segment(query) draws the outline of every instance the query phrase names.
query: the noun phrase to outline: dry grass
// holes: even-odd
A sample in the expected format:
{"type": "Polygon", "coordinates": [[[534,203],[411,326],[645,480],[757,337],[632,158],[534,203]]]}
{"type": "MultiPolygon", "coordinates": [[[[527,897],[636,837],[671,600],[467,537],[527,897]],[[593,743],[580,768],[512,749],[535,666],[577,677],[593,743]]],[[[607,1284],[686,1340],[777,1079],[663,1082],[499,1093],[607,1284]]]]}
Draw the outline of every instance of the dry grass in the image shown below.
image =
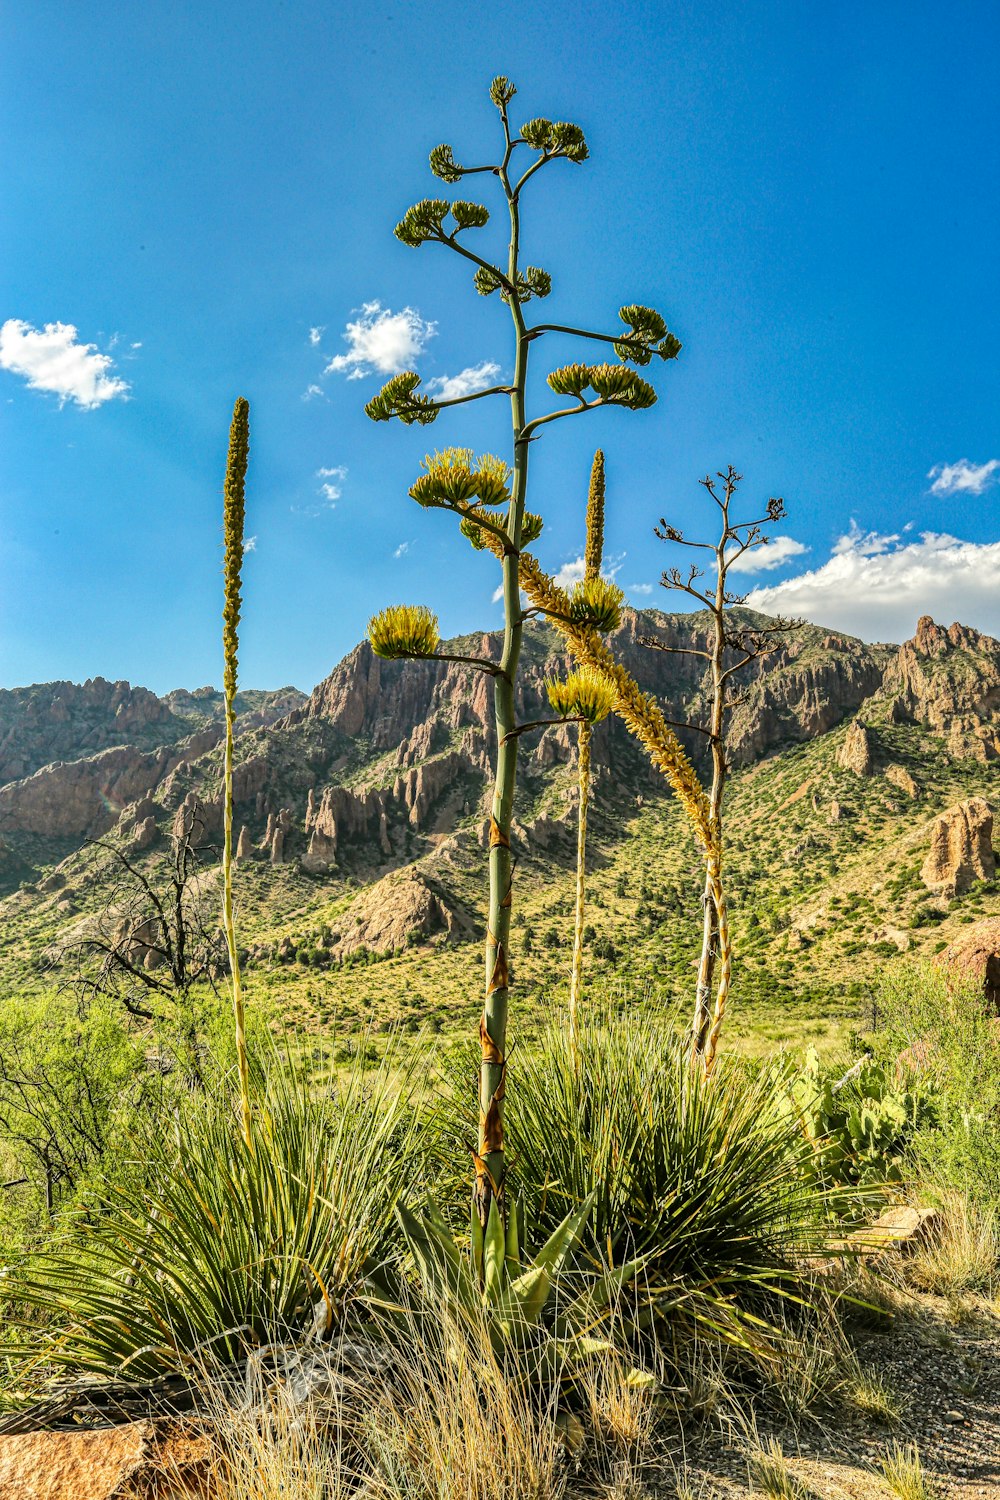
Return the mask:
{"type": "Polygon", "coordinates": [[[908,1280],[920,1290],[950,1296],[971,1291],[993,1292],[1000,1281],[1000,1227],[994,1207],[978,1205],[963,1194],[952,1191],[942,1195],[940,1228],[911,1256],[906,1268],[908,1280]]]}
{"type": "Polygon", "coordinates": [[[893,1494],[900,1500],[932,1500],[934,1492],[924,1469],[915,1444],[894,1444],[887,1452],[882,1464],[882,1473],[893,1494]]]}
{"type": "Polygon", "coordinates": [[[771,1436],[763,1444],[759,1443],[749,1451],[747,1457],[749,1478],[753,1491],[769,1500],[814,1500],[814,1492],[792,1473],[780,1442],[771,1436]]]}

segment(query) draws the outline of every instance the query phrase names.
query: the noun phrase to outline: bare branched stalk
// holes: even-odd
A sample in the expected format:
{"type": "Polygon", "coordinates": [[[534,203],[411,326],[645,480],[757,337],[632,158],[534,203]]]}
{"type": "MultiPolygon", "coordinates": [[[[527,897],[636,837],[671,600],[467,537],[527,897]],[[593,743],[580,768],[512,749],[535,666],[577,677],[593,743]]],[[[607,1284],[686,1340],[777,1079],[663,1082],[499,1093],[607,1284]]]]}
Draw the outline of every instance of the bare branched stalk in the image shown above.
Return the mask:
{"type": "Polygon", "coordinates": [[[729,686],[732,676],[753,661],[779,650],[782,637],[798,623],[778,618],[768,626],[746,627],[730,624],[730,610],[746,600],[728,590],[728,573],[746,553],[768,543],[763,527],[784,517],[784,502],[772,496],[764,516],[749,522],[733,522],[730,508],[742,477],[730,465],[726,471],[700,481],[719,510],[721,526],[715,543],[688,540],[681,531],[662,518],[654,533],[666,542],[710,552],[714,557],[714,580],[706,589],[698,585],[704,571],[692,564],[685,573],[675,566],[665,571],[660,582],[665,589],[684,592],[707,609],[712,619],[707,649],[668,647],[654,638],[643,638],[642,645],[706,659],[709,694],[709,725],[699,727],[709,740],[712,773],[708,796],[709,839],[706,848],[706,875],[703,896],[703,932],[691,1033],[691,1054],[709,1076],[713,1072],[731,988],[733,955],[724,880],[723,806],[728,769],[725,747],[726,714],[732,705],[729,686]]]}
{"type": "Polygon", "coordinates": [[[224,657],[225,743],[224,778],[223,920],[231,974],[233,1011],[243,1133],[248,1149],[252,1149],[250,1086],[244,998],[233,910],[233,770],[235,703],[237,688],[238,636],[241,608],[241,577],[244,548],[245,485],[249,448],[249,405],[245,398],[236,399],[230,431],[224,494],[224,657]]]}

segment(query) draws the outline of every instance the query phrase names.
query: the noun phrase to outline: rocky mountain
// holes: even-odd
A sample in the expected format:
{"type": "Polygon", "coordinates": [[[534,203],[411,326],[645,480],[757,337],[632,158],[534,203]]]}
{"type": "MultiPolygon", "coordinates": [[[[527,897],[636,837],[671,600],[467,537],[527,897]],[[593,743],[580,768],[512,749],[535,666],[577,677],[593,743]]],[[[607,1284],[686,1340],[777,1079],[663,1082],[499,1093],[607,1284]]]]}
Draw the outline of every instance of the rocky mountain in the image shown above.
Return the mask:
{"type": "MultiPolygon", "coordinates": [[[[240,875],[250,955],[285,965],[307,950],[327,967],[366,961],[370,954],[401,955],[415,942],[458,947],[477,931],[485,802],[496,739],[488,677],[452,661],[384,662],[362,642],[311,693],[246,694],[241,706],[235,790],[240,875]]],[[[926,617],[906,644],[873,646],[814,626],[803,626],[772,656],[752,664],[730,726],[732,856],[748,902],[791,901],[795,909],[779,943],[793,969],[827,925],[806,878],[821,868],[827,881],[846,879],[844,901],[870,899],[873,866],[906,858],[904,902],[935,900],[971,900],[992,875],[989,856],[1000,749],[1000,642],[957,624],[945,630],[926,617]],[[970,797],[982,803],[934,831],[933,822],[970,797]]],[[[209,845],[221,834],[220,698],[212,690],[156,695],[99,680],[78,687],[56,684],[0,694],[0,738],[8,780],[0,788],[0,849],[8,954],[33,951],[101,899],[96,856],[84,841],[107,834],[153,871],[166,860],[172,833],[196,816],[209,845]]],[[[611,719],[594,738],[596,883],[644,848],[650,871],[640,882],[671,908],[697,886],[697,860],[664,785],[620,723],[611,719]]],[[[534,892],[569,875],[573,854],[575,730],[556,724],[524,736],[515,828],[529,918],[534,892]]],[[[614,650],[678,726],[701,722],[705,706],[700,658],[647,650],[639,638],[652,635],[671,647],[704,647],[709,617],[628,611],[612,641],[614,650]]],[[[549,718],[544,681],[569,667],[559,636],[545,624],[526,631],[517,707],[523,721],[549,718]]],[[[875,904],[866,943],[897,948],[902,919],[889,896],[875,904]]],[[[447,643],[448,654],[497,659],[498,639],[485,633],[447,643]]],[[[681,726],[679,732],[694,759],[704,756],[703,735],[681,726]]],[[[926,906],[917,927],[936,925],[926,906]]],[[[609,925],[606,948],[620,942],[609,925]]]]}

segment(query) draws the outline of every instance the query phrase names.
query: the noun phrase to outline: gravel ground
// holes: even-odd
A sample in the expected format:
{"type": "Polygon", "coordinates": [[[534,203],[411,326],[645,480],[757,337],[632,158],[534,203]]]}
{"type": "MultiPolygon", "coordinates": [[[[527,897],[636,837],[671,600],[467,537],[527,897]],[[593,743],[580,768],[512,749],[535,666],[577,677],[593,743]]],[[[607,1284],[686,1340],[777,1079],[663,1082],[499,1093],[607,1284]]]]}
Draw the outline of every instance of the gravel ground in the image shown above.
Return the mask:
{"type": "MultiPolygon", "coordinates": [[[[892,1426],[861,1415],[839,1412],[796,1427],[755,1412],[759,1439],[775,1438],[781,1443],[790,1470],[802,1487],[802,1500],[889,1500],[893,1493],[880,1473],[881,1460],[892,1443],[916,1443],[935,1500],[1000,1500],[1000,1310],[992,1303],[969,1298],[960,1304],[929,1296],[914,1296],[885,1332],[871,1333],[856,1341],[859,1360],[883,1373],[904,1407],[899,1422],[892,1426]]],[[[747,1438],[737,1430],[727,1434],[718,1430],[688,1441],[672,1457],[679,1472],[686,1460],[688,1481],[695,1500],[734,1500],[757,1493],[747,1478],[747,1438]]],[[[667,1483],[658,1492],[665,1497],[677,1493],[675,1485],[667,1483]]]]}

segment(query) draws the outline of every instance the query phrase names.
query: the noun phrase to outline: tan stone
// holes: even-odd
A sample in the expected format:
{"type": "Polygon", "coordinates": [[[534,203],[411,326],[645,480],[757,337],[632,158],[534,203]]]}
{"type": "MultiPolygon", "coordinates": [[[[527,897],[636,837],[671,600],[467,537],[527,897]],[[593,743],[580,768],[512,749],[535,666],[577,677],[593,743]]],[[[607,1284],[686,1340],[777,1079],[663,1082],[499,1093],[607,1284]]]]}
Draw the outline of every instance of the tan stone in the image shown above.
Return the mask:
{"type": "Polygon", "coordinates": [[[996,863],[992,847],[993,813],[988,803],[983,798],[972,798],[946,811],[935,820],[930,831],[930,847],[921,869],[921,878],[927,887],[951,895],[960,894],[968,890],[975,879],[992,879],[996,872],[996,863]]]}
{"type": "Polygon", "coordinates": [[[186,1424],[145,1420],[109,1429],[35,1432],[0,1437],[0,1495],[3,1500],[124,1500],[138,1494],[146,1500],[176,1500],[196,1494],[208,1471],[209,1443],[205,1434],[186,1424]]]}
{"type": "Polygon", "coordinates": [[[991,917],[967,926],[951,944],[939,955],[937,960],[953,979],[970,983],[981,989],[986,1003],[1000,1013],[1000,917],[991,917]]]}
{"type": "Polygon", "coordinates": [[[851,771],[859,777],[870,777],[874,771],[874,755],[872,738],[866,726],[859,720],[855,719],[849,727],[845,738],[837,756],[837,762],[843,768],[851,771]]]}
{"type": "Polygon", "coordinates": [[[941,1216],[936,1210],[902,1205],[887,1209],[872,1224],[849,1235],[848,1244],[861,1253],[879,1255],[890,1251],[911,1252],[939,1232],[941,1227],[941,1216]]]}
{"type": "Polygon", "coordinates": [[[912,775],[903,766],[896,764],[891,764],[886,767],[885,774],[887,780],[904,792],[911,798],[916,798],[919,794],[919,787],[912,775]]]}

